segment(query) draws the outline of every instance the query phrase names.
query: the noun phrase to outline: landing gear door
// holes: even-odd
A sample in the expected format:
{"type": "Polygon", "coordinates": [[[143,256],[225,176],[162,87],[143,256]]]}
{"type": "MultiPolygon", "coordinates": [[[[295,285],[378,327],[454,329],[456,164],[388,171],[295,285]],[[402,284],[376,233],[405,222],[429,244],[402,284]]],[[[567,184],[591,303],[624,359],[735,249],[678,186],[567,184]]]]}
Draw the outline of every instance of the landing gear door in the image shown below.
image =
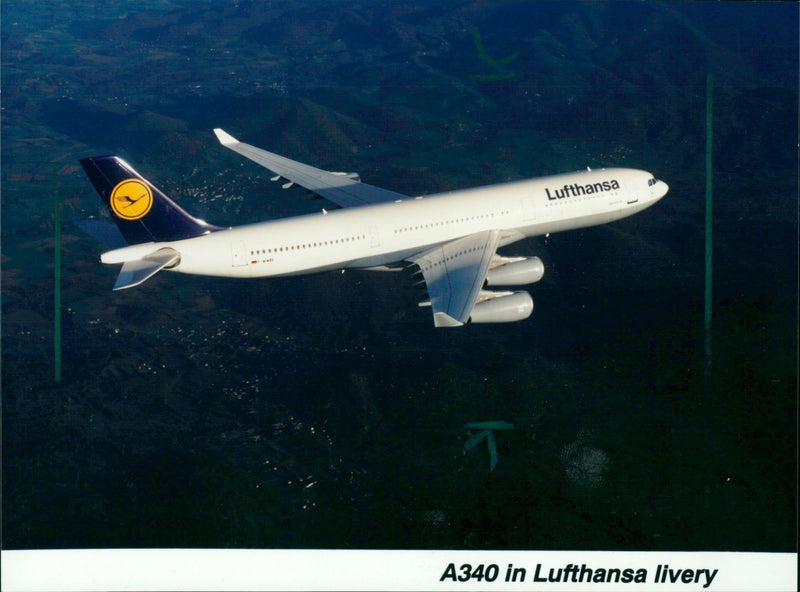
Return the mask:
{"type": "Polygon", "coordinates": [[[247,266],[247,260],[245,243],[242,241],[238,241],[231,244],[232,258],[232,267],[247,266]]]}

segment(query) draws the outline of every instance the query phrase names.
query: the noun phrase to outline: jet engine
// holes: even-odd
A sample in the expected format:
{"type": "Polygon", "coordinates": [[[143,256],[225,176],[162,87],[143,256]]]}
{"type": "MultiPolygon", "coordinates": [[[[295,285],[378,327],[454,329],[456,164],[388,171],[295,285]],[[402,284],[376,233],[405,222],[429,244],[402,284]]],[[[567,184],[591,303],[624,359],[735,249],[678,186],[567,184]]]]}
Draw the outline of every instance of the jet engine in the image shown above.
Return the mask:
{"type": "Polygon", "coordinates": [[[539,257],[502,257],[495,255],[490,266],[486,279],[486,284],[499,286],[518,285],[528,284],[537,282],[542,279],[544,272],[544,265],[542,261],[539,257]]]}
{"type": "Polygon", "coordinates": [[[477,303],[473,308],[468,322],[475,323],[495,323],[520,321],[529,317],[533,310],[533,300],[529,293],[524,291],[510,292],[511,291],[501,292],[481,291],[477,303]]]}

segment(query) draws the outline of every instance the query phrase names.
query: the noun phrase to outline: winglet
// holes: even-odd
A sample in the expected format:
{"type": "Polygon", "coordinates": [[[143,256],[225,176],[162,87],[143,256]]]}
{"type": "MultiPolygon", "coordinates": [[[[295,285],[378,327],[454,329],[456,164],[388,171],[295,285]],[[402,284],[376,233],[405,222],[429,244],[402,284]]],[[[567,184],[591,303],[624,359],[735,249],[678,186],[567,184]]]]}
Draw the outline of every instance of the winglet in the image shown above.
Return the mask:
{"type": "Polygon", "coordinates": [[[461,322],[444,312],[435,312],[433,316],[434,318],[434,327],[453,327],[462,326],[464,323],[461,322]]]}
{"type": "Polygon", "coordinates": [[[240,143],[236,138],[235,138],[220,128],[215,128],[213,131],[222,145],[227,146],[240,143]]]}

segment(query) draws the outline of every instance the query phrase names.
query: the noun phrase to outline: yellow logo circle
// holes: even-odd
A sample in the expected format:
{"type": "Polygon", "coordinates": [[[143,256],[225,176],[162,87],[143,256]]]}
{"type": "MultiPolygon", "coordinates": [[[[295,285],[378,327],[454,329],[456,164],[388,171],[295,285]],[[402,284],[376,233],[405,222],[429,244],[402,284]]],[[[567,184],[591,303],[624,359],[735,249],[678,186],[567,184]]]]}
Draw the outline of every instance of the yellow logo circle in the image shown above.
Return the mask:
{"type": "Polygon", "coordinates": [[[118,217],[127,220],[138,220],[147,214],[150,210],[153,203],[153,197],[151,189],[143,182],[137,179],[132,178],[123,181],[116,185],[113,190],[110,197],[110,204],[113,211],[118,217]]]}

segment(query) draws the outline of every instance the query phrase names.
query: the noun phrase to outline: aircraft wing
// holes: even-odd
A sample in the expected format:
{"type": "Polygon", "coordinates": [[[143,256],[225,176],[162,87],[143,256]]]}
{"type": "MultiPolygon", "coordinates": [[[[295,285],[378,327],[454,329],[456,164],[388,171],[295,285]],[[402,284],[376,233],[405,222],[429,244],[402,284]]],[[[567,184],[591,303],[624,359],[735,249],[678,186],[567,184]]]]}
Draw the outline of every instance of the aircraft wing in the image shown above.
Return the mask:
{"type": "Polygon", "coordinates": [[[221,144],[268,169],[279,176],[343,207],[348,207],[407,199],[408,196],[366,184],[343,175],[334,174],[278,155],[239,141],[217,127],[214,132],[221,144]]]}
{"type": "Polygon", "coordinates": [[[433,248],[409,259],[419,266],[426,284],[436,327],[457,326],[467,322],[478,299],[499,242],[500,233],[497,229],[467,236],[433,248]]]}

